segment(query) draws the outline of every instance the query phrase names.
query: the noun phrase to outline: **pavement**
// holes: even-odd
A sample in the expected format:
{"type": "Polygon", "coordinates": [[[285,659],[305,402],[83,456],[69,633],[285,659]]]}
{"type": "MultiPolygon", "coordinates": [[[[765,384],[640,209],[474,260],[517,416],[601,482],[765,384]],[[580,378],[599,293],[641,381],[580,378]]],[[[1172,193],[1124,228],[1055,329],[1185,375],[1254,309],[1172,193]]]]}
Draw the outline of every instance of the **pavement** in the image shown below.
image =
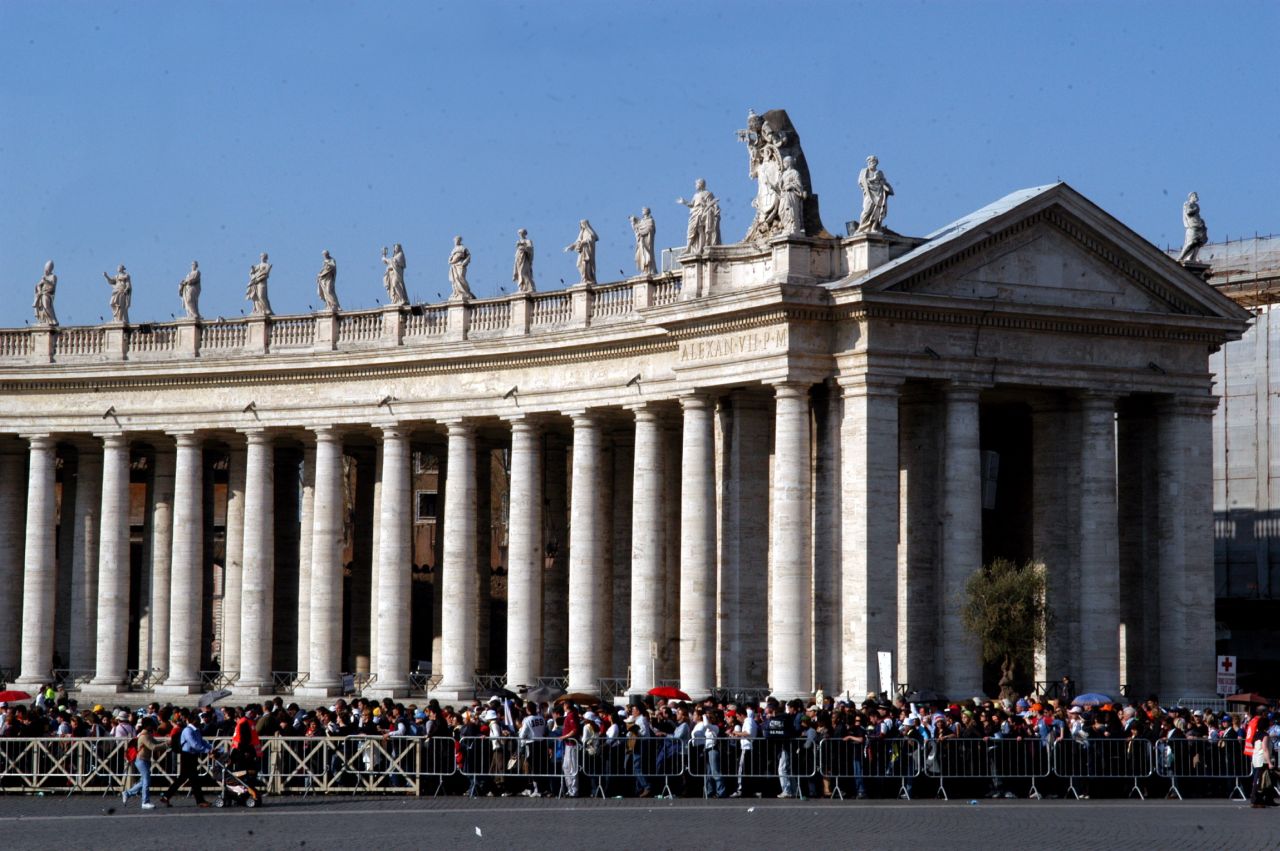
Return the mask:
{"type": "Polygon", "coordinates": [[[159,849],[212,848],[261,849],[446,848],[451,849],[610,848],[615,849],[819,847],[870,849],[969,848],[1066,849],[1280,849],[1280,809],[1254,810],[1244,803],[1221,800],[1157,801],[812,801],[594,800],[319,798],[275,798],[259,809],[198,809],[190,798],[176,800],[172,809],[140,810],[136,798],[124,807],[116,796],[38,797],[0,795],[0,841],[7,848],[112,849],[159,849]]]}

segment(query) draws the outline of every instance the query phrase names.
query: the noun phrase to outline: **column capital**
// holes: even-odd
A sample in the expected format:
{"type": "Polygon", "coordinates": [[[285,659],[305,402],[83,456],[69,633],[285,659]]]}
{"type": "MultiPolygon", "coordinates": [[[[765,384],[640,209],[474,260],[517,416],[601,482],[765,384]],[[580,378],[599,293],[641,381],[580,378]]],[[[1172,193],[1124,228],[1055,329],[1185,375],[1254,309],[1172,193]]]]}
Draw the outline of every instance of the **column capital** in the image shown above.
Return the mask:
{"type": "Polygon", "coordinates": [[[529,414],[521,414],[502,417],[510,426],[513,434],[517,432],[536,434],[540,429],[540,424],[529,414]]]}
{"type": "Polygon", "coordinates": [[[197,432],[193,431],[181,431],[177,432],[166,432],[166,434],[174,439],[175,443],[175,449],[188,448],[194,447],[199,448],[203,442],[203,438],[199,436],[197,432]]]}
{"type": "Polygon", "coordinates": [[[94,436],[102,441],[103,449],[113,449],[128,448],[129,444],[129,438],[125,433],[119,432],[112,432],[110,433],[95,433],[94,436]]]}
{"type": "Polygon", "coordinates": [[[836,385],[843,398],[878,395],[900,395],[905,380],[897,376],[869,376],[865,374],[858,375],[836,376],[836,385]]]}
{"type": "Polygon", "coordinates": [[[989,385],[980,382],[961,380],[952,380],[944,383],[943,388],[944,395],[949,398],[960,399],[972,398],[976,400],[984,389],[988,389],[989,385]]]}
{"type": "Polygon", "coordinates": [[[461,418],[442,420],[441,423],[447,427],[448,437],[474,437],[476,429],[475,425],[472,421],[461,418]]]}
{"type": "Polygon", "coordinates": [[[19,436],[24,440],[27,441],[31,450],[47,450],[56,447],[57,441],[55,437],[51,434],[23,434],[19,436]]]}
{"type": "Polygon", "coordinates": [[[585,427],[592,425],[599,425],[601,413],[600,409],[590,408],[581,408],[568,410],[563,412],[566,416],[570,417],[573,422],[574,428],[585,427]]]}
{"type": "Polygon", "coordinates": [[[637,421],[643,420],[647,422],[653,422],[661,420],[661,413],[658,400],[648,400],[622,406],[632,413],[637,421]]]}
{"type": "Polygon", "coordinates": [[[259,445],[270,445],[272,442],[272,437],[265,428],[240,430],[240,433],[243,435],[248,446],[259,445]]]}
{"type": "Polygon", "coordinates": [[[411,428],[407,425],[397,421],[392,422],[373,423],[374,427],[380,430],[384,441],[387,440],[406,440],[411,432],[411,428]]]}
{"type": "Polygon", "coordinates": [[[774,388],[776,399],[789,399],[808,398],[813,382],[785,379],[767,383],[774,388]]]}
{"type": "Polygon", "coordinates": [[[1212,417],[1220,402],[1216,396],[1196,396],[1174,395],[1158,399],[1155,406],[1158,413],[1162,416],[1187,416],[1212,417]]]}
{"type": "Polygon", "coordinates": [[[340,442],[342,438],[342,433],[337,426],[330,424],[308,426],[308,430],[317,442],[340,442]]]}
{"type": "Polygon", "coordinates": [[[1082,408],[1086,410],[1094,409],[1099,410],[1108,408],[1114,411],[1118,400],[1117,394],[1087,389],[1078,392],[1076,396],[1082,408]]]}
{"type": "Polygon", "coordinates": [[[677,399],[681,407],[682,411],[711,409],[713,400],[712,395],[706,391],[689,391],[679,395],[677,399]]]}

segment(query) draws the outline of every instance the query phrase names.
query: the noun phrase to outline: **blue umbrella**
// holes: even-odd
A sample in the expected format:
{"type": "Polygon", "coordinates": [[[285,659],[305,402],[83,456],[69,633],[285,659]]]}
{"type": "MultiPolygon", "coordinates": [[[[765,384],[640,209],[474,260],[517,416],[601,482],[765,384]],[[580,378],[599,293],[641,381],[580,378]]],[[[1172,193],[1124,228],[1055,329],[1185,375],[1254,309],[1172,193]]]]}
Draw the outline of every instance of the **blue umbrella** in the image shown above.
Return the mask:
{"type": "Polygon", "coordinates": [[[1072,702],[1072,705],[1090,707],[1117,702],[1111,697],[1102,693],[1088,693],[1076,697],[1072,702]]]}

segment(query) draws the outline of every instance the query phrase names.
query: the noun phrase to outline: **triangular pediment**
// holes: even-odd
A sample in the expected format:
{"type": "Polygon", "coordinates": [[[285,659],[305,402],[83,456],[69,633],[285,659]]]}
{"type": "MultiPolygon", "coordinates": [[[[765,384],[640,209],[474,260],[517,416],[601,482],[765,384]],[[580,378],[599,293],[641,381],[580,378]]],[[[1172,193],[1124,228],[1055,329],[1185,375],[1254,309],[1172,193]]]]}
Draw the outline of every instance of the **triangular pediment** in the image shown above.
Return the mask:
{"type": "Polygon", "coordinates": [[[1003,303],[1071,308],[1089,308],[1164,313],[1193,313],[1196,306],[1168,291],[1158,292],[1123,271],[1048,221],[1041,221],[1006,239],[999,239],[966,255],[962,260],[932,274],[891,287],[884,291],[905,290],[918,294],[999,300],[1003,303]]]}
{"type": "Polygon", "coordinates": [[[832,290],[861,290],[865,295],[898,293],[963,301],[968,305],[985,302],[1015,309],[1020,306],[1081,312],[1094,311],[1244,320],[1248,313],[1064,183],[1016,192],[939,230],[910,252],[861,276],[830,284],[832,290]]]}

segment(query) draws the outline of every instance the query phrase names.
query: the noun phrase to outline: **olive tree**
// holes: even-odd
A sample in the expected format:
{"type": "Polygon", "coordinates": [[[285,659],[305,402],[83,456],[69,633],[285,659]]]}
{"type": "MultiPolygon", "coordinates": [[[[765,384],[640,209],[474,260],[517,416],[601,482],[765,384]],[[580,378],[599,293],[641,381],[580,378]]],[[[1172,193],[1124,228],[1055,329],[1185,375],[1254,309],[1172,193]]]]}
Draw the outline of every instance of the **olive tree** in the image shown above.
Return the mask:
{"type": "Polygon", "coordinates": [[[966,601],[962,614],[964,626],[980,640],[983,662],[999,664],[1001,673],[999,682],[1001,698],[1017,697],[1013,676],[1019,664],[1029,665],[1033,651],[1043,645],[1052,614],[1046,603],[1046,572],[1043,564],[1030,561],[1020,565],[1009,559],[998,558],[973,574],[966,584],[966,601]]]}

